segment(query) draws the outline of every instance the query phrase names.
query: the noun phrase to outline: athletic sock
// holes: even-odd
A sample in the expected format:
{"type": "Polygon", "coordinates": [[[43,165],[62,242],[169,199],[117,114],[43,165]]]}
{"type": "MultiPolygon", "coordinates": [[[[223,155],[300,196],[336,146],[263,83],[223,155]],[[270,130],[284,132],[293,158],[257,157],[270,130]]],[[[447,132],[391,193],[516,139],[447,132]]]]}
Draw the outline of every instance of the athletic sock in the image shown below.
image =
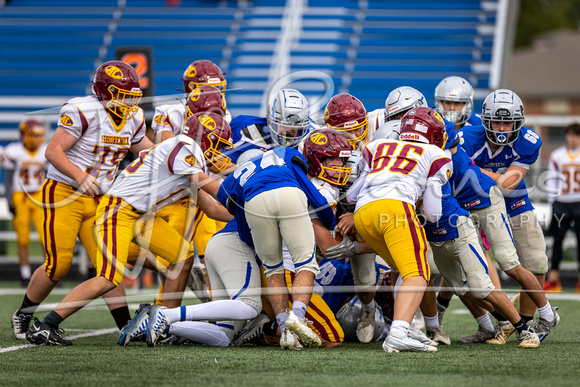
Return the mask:
{"type": "Polygon", "coordinates": [[[436,298],[437,302],[441,305],[446,308],[448,308],[450,303],[451,299],[445,299],[443,298],[438,294],[436,298]]]}
{"type": "Polygon", "coordinates": [[[25,280],[29,280],[31,277],[31,269],[29,265],[25,265],[27,266],[21,266],[20,269],[20,274],[22,279],[25,280]]]}
{"type": "Polygon", "coordinates": [[[390,333],[393,337],[397,338],[402,339],[408,336],[409,329],[410,325],[408,322],[401,320],[394,320],[391,326],[390,333]]]}
{"type": "Polygon", "coordinates": [[[494,330],[494,326],[491,320],[491,319],[487,313],[485,313],[485,314],[481,316],[476,318],[476,320],[481,327],[489,331],[493,331],[494,330]]]}
{"type": "Polygon", "coordinates": [[[40,303],[36,303],[32,301],[28,298],[26,293],[19,311],[19,313],[24,314],[26,314],[33,315],[37,308],[40,303]]]}
{"type": "Polygon", "coordinates": [[[288,313],[287,312],[283,312],[276,315],[276,320],[280,329],[280,330],[282,333],[285,328],[286,321],[288,317],[288,313]]]}
{"type": "Polygon", "coordinates": [[[521,334],[523,331],[528,329],[528,326],[526,322],[522,317],[519,322],[515,324],[513,324],[514,328],[517,330],[518,334],[521,334]]]}
{"type": "Polygon", "coordinates": [[[114,319],[117,326],[120,330],[125,327],[126,324],[130,321],[131,321],[131,316],[129,311],[128,306],[124,306],[120,307],[110,311],[111,314],[114,319]]]}
{"type": "Polygon", "coordinates": [[[425,326],[428,328],[435,328],[439,326],[438,316],[438,312],[434,317],[428,317],[424,315],[423,315],[425,323],[425,326]]]}
{"type": "Polygon", "coordinates": [[[552,308],[549,302],[547,302],[547,303],[544,307],[538,308],[539,317],[544,319],[545,320],[550,322],[554,320],[555,316],[553,312],[552,308]]]}
{"type": "Polygon", "coordinates": [[[528,321],[532,321],[533,320],[533,316],[529,316],[521,315],[519,316],[527,323],[528,321]]]}
{"type": "Polygon", "coordinates": [[[263,331],[265,335],[273,336],[277,336],[278,324],[276,321],[268,321],[263,327],[263,331]]]}
{"type": "Polygon", "coordinates": [[[42,320],[42,323],[45,323],[54,328],[57,328],[64,319],[57,313],[53,310],[42,320]]]}
{"type": "Polygon", "coordinates": [[[508,321],[503,315],[496,311],[492,311],[494,312],[490,312],[495,319],[499,322],[503,322],[508,321]]]}
{"type": "Polygon", "coordinates": [[[306,308],[307,308],[305,304],[301,302],[297,301],[292,303],[292,310],[297,317],[301,319],[304,319],[306,312],[306,308]]]}

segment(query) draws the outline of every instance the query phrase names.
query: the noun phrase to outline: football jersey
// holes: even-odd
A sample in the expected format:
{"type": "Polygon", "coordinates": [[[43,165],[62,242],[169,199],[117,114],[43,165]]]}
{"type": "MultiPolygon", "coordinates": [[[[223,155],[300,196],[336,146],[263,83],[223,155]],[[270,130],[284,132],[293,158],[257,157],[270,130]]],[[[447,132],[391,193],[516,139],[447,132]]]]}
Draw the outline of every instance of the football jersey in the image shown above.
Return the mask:
{"type": "MultiPolygon", "coordinates": [[[[467,153],[478,166],[489,171],[501,174],[505,173],[511,165],[517,166],[526,169],[537,160],[542,141],[538,135],[530,129],[526,127],[522,127],[516,141],[511,144],[502,146],[497,149],[492,149],[487,142],[485,130],[484,126],[472,126],[459,132],[462,137],[461,144],[467,153]]],[[[515,216],[527,211],[534,209],[528,196],[527,187],[523,179],[516,188],[510,193],[504,194],[508,216],[515,216]]]]}
{"type": "Polygon", "coordinates": [[[452,172],[452,162],[443,150],[434,145],[394,140],[378,139],[365,146],[363,153],[361,175],[355,185],[359,185],[355,211],[371,202],[384,199],[392,199],[406,202],[414,206],[416,202],[426,189],[428,178],[435,179],[442,185],[446,183],[452,172]]]}
{"type": "Polygon", "coordinates": [[[173,104],[171,105],[164,105],[156,106],[154,116],[151,124],[151,128],[156,135],[164,131],[172,132],[176,136],[182,133],[185,117],[185,106],[182,104],[173,104]]]}
{"type": "Polygon", "coordinates": [[[150,211],[154,212],[191,194],[195,198],[198,189],[192,188],[192,181],[186,176],[202,172],[207,173],[207,169],[201,148],[189,136],[180,135],[163,142],[148,150],[141,151],[138,159],[134,160],[119,176],[108,193],[123,199],[139,211],[150,211]]]}
{"type": "Polygon", "coordinates": [[[462,207],[469,210],[474,209],[490,207],[489,189],[497,183],[488,176],[484,174],[468,155],[461,145],[457,145],[457,151],[452,155],[453,167],[453,173],[449,182],[451,186],[453,195],[462,207]]]}
{"type": "Polygon", "coordinates": [[[49,166],[45,157],[46,144],[41,144],[39,148],[33,153],[26,149],[21,142],[15,142],[8,145],[4,150],[4,160],[3,165],[5,169],[14,170],[12,181],[12,192],[26,192],[31,193],[38,192],[42,184],[46,177],[46,168],[49,166]]]}
{"type": "MultiPolygon", "coordinates": [[[[70,161],[85,173],[95,176],[103,194],[107,192],[114,182],[119,164],[133,144],[139,143],[145,135],[146,128],[143,110],[139,109],[136,115],[129,120],[124,120],[117,126],[109,116],[106,110],[98,100],[96,96],[85,96],[71,99],[61,107],[58,126],[77,138],[77,142],[65,153],[70,161]]],[[[64,183],[76,188],[79,186],[77,182],[59,171],[54,166],[50,165],[46,177],[64,183]]]]}
{"type": "MultiPolygon", "coordinates": [[[[151,127],[156,136],[160,133],[164,131],[170,132],[176,136],[181,134],[185,123],[185,105],[183,102],[179,104],[156,105],[153,119],[151,123],[151,127]]],[[[225,119],[229,124],[231,120],[231,114],[227,109],[225,119]]]]}
{"type": "Polygon", "coordinates": [[[577,176],[580,175],[580,150],[569,150],[566,146],[562,146],[553,151],[549,158],[548,167],[548,171],[560,172],[562,179],[551,179],[547,180],[546,184],[555,189],[558,193],[549,194],[549,198],[558,202],[567,203],[571,203],[580,202],[580,181],[578,181],[577,176]]]}
{"type": "Polygon", "coordinates": [[[442,186],[442,196],[441,200],[442,204],[442,214],[438,221],[434,223],[425,221],[424,226],[427,240],[431,242],[440,242],[454,239],[459,237],[457,228],[458,216],[470,216],[466,210],[462,209],[456,199],[452,196],[449,182],[448,182],[442,186]]]}

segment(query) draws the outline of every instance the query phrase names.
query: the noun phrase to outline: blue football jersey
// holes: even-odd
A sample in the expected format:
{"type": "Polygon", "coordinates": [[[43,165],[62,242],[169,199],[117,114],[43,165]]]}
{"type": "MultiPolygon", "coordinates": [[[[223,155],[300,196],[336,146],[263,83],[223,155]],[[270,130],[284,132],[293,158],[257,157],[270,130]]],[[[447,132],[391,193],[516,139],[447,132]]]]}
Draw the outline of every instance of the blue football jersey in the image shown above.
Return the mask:
{"type": "MultiPolygon", "coordinates": [[[[496,150],[492,149],[487,142],[484,126],[474,126],[459,132],[462,137],[462,146],[478,167],[497,173],[504,174],[511,165],[519,166],[526,169],[537,160],[542,142],[539,136],[529,128],[525,127],[521,128],[518,138],[512,144],[503,146],[496,150]]],[[[509,217],[534,209],[529,199],[526,185],[523,179],[516,188],[509,194],[504,194],[509,217]]]]}
{"type": "Polygon", "coordinates": [[[448,181],[446,184],[442,186],[442,217],[435,223],[425,221],[424,226],[427,240],[431,242],[438,242],[451,240],[457,238],[459,235],[456,226],[459,216],[469,216],[468,212],[460,207],[456,200],[451,193],[451,188],[448,181]]]}

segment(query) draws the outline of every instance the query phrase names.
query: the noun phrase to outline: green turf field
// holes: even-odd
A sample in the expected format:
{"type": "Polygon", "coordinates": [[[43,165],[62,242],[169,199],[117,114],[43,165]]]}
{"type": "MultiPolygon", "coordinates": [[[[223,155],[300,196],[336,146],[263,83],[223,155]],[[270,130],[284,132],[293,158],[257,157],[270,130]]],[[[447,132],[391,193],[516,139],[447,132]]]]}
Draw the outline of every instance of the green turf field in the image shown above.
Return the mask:
{"type": "MultiPolygon", "coordinates": [[[[313,349],[296,352],[283,351],[274,347],[215,348],[200,346],[158,346],[149,349],[145,343],[132,343],[124,348],[116,345],[117,335],[112,318],[102,305],[80,311],[62,324],[67,337],[85,334],[94,336],[73,339],[73,347],[36,347],[14,339],[10,324],[10,316],[19,305],[23,294],[21,289],[0,289],[0,385],[24,384],[29,385],[124,385],[277,386],[281,385],[302,386],[366,386],[379,385],[416,386],[422,384],[433,386],[576,386],[580,385],[580,298],[572,294],[565,295],[569,299],[551,299],[551,304],[560,307],[561,323],[536,351],[519,349],[513,335],[506,346],[480,345],[463,345],[455,342],[449,347],[441,347],[438,353],[384,353],[379,342],[370,344],[346,343],[339,349],[313,349]]],[[[444,330],[450,335],[453,341],[476,331],[476,323],[455,298],[445,318],[444,330]]],[[[129,295],[132,307],[144,300],[144,296],[129,295]]],[[[63,294],[51,296],[48,302],[55,302],[63,298],[63,294]]],[[[38,316],[43,317],[47,312],[39,312],[38,316]]],[[[56,289],[61,293],[67,289],[56,289]]]]}

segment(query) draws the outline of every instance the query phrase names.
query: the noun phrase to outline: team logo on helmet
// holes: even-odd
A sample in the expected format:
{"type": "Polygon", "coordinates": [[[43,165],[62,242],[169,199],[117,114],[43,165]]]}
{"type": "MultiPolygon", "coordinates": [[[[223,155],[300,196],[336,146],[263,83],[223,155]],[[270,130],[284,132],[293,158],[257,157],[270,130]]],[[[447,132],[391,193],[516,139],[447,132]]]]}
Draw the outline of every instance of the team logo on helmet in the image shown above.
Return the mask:
{"type": "Polygon", "coordinates": [[[190,165],[191,166],[201,166],[200,162],[192,155],[186,155],[184,159],[186,163],[190,165]]]}
{"type": "Polygon", "coordinates": [[[73,125],[73,120],[67,115],[62,115],[59,120],[61,124],[66,125],[64,126],[69,126],[73,125]]]}
{"type": "Polygon", "coordinates": [[[195,76],[197,72],[195,66],[190,66],[186,71],[185,76],[190,77],[195,77],[195,76]]]}
{"type": "Polygon", "coordinates": [[[444,121],[442,117],[441,118],[440,114],[435,111],[434,110],[433,115],[434,117],[442,123],[444,123],[444,121]]]}
{"type": "Polygon", "coordinates": [[[200,115],[198,118],[198,119],[202,125],[206,128],[211,130],[215,130],[217,126],[216,121],[215,123],[214,119],[207,115],[200,115]]]}
{"type": "Polygon", "coordinates": [[[330,116],[330,113],[328,108],[325,109],[324,118],[325,122],[327,122],[330,116]]]}
{"type": "Polygon", "coordinates": [[[120,79],[123,78],[123,72],[118,67],[114,66],[107,66],[105,69],[105,73],[112,78],[116,79],[120,79]]]}
{"type": "Polygon", "coordinates": [[[169,122],[167,118],[163,115],[158,115],[154,117],[154,122],[161,125],[165,125],[169,124],[169,122]]]}
{"type": "Polygon", "coordinates": [[[325,145],[328,141],[327,137],[323,134],[319,133],[320,134],[315,134],[310,138],[313,143],[317,145],[325,145]]]}
{"type": "Polygon", "coordinates": [[[193,101],[197,101],[198,100],[200,96],[200,92],[199,88],[194,88],[190,94],[189,98],[193,101]]]}

